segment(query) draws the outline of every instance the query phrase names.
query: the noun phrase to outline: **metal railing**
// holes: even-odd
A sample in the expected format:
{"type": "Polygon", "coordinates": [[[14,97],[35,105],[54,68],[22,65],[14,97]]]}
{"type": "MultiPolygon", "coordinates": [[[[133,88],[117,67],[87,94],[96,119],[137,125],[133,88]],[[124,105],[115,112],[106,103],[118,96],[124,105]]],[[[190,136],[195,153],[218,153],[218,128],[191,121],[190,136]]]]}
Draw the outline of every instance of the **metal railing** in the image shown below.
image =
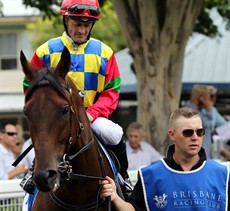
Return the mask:
{"type": "MultiPolygon", "coordinates": [[[[19,184],[20,184],[21,180],[21,179],[17,180],[0,180],[0,211],[22,211],[23,198],[24,198],[25,193],[24,191],[19,184]]],[[[129,173],[132,184],[135,184],[137,179],[137,171],[130,171],[129,173]]]]}
{"type": "Polygon", "coordinates": [[[1,180],[0,183],[0,211],[22,211],[22,206],[23,198],[25,194],[24,190],[20,187],[19,182],[20,184],[21,180],[1,180]]]}

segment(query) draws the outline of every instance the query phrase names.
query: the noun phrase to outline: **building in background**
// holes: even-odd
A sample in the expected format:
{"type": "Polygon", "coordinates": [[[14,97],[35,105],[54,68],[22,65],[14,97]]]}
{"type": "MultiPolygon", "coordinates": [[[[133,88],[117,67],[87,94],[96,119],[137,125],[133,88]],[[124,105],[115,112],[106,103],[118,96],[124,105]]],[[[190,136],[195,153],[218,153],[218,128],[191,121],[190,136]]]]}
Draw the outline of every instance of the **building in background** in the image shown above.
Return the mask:
{"type": "Polygon", "coordinates": [[[24,127],[28,127],[25,119],[22,113],[23,106],[24,102],[24,98],[23,94],[22,85],[24,74],[21,69],[21,65],[19,59],[21,49],[26,54],[28,58],[31,58],[33,52],[31,46],[31,42],[28,37],[28,34],[26,30],[26,24],[35,22],[40,15],[39,11],[33,8],[27,7],[27,8],[22,4],[22,0],[1,0],[3,6],[2,11],[3,15],[0,20],[0,87],[0,122],[6,122],[10,121],[21,125],[24,127]]]}

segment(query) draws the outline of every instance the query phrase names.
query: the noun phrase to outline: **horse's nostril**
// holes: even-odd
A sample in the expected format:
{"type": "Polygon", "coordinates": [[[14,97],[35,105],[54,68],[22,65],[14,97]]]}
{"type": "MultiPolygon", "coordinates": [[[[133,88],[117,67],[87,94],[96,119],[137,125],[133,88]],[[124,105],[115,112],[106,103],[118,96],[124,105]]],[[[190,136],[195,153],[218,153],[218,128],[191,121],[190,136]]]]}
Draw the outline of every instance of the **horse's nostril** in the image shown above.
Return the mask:
{"type": "Polygon", "coordinates": [[[48,170],[48,173],[49,175],[47,179],[48,179],[48,182],[54,184],[56,182],[57,176],[57,171],[52,170],[48,170]]]}
{"type": "Polygon", "coordinates": [[[39,190],[44,192],[51,191],[57,182],[57,172],[54,170],[45,170],[43,171],[35,172],[34,176],[34,180],[39,190]]]}
{"type": "Polygon", "coordinates": [[[56,177],[57,173],[57,171],[53,170],[47,170],[48,176],[48,178],[51,178],[56,177]]]}

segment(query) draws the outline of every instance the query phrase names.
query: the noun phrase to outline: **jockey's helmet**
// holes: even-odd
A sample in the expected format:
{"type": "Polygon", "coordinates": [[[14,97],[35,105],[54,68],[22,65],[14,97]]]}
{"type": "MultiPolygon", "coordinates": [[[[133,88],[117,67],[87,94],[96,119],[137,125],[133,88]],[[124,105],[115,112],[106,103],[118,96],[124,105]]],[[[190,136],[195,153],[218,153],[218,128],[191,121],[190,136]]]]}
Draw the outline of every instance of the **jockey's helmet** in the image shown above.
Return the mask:
{"type": "Polygon", "coordinates": [[[84,22],[94,22],[99,20],[100,18],[100,6],[98,2],[98,0],[63,0],[60,11],[60,14],[63,16],[69,16],[72,18],[77,19],[84,22]]]}

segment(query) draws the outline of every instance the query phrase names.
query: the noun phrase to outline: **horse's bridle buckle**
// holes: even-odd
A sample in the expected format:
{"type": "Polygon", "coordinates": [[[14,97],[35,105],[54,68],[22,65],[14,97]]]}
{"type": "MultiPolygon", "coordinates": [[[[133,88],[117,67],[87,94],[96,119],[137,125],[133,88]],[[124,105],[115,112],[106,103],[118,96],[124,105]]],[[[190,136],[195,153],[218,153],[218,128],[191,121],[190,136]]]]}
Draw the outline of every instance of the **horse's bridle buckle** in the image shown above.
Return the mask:
{"type": "Polygon", "coordinates": [[[60,172],[61,177],[63,177],[67,180],[69,180],[71,177],[72,170],[72,166],[70,165],[69,161],[68,161],[65,159],[66,155],[66,153],[63,157],[63,161],[61,162],[60,163],[58,168],[59,174],[60,172]]]}

